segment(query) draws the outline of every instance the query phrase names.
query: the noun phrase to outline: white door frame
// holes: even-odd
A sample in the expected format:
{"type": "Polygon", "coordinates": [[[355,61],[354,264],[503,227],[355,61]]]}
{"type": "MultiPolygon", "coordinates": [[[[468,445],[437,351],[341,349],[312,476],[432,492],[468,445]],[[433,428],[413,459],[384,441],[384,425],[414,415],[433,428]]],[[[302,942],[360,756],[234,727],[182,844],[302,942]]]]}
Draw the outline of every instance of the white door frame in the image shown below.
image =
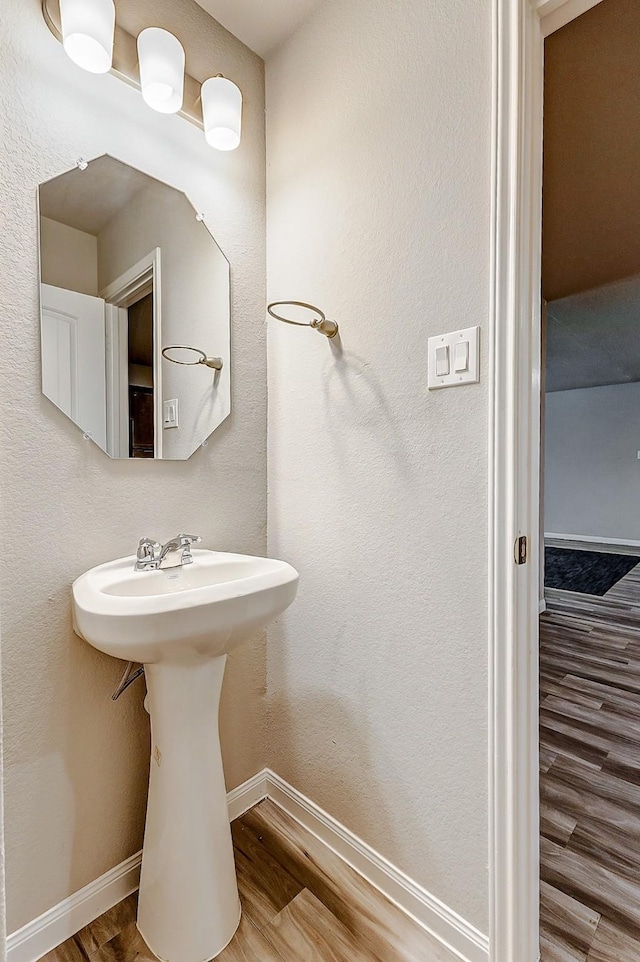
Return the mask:
{"type": "Polygon", "coordinates": [[[542,136],[544,38],[602,0],[494,0],[491,347],[489,628],[490,661],[490,962],[536,962],[539,956],[538,611],[539,551],[540,363],[542,136]],[[514,545],[521,534],[528,538],[528,561],[524,566],[515,564],[514,545]]]}
{"type": "MultiPolygon", "coordinates": [[[[161,266],[161,248],[155,248],[131,268],[101,291],[100,295],[109,305],[122,309],[127,308],[148,293],[153,292],[153,373],[154,395],[154,459],[162,459],[163,425],[162,355],[161,319],[162,315],[161,266]]],[[[122,316],[106,310],[107,339],[110,349],[111,371],[106,373],[114,374],[115,357],[119,357],[122,365],[129,365],[126,344],[122,336],[122,316]]],[[[111,392],[111,402],[106,407],[112,418],[116,408],[113,395],[122,388],[122,384],[129,379],[127,371],[107,382],[107,390],[111,392]]],[[[112,439],[114,451],[118,450],[117,437],[121,432],[112,420],[108,433],[112,439]]],[[[129,452],[120,450],[114,457],[127,457],[129,452]]],[[[126,400],[128,409],[128,388],[126,400]]]]}
{"type": "Polygon", "coordinates": [[[128,377],[128,315],[127,310],[110,303],[105,303],[106,387],[107,431],[107,453],[114,458],[129,458],[129,400],[128,377]]]}

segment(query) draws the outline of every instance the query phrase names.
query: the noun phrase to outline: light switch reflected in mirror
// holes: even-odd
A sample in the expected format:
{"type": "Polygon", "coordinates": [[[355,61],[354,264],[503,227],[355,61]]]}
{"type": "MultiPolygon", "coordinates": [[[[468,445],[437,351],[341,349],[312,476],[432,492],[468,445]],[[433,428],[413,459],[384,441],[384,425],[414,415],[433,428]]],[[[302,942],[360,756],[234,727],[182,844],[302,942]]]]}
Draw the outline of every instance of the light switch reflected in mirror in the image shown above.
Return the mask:
{"type": "Polygon", "coordinates": [[[50,180],[39,187],[42,392],[112,458],[186,459],[209,437],[230,412],[230,282],[228,261],[185,194],[107,155],[50,180]],[[162,352],[170,345],[191,345],[219,365],[172,363],[162,352]],[[169,400],[179,412],[179,418],[165,418],[169,400]]]}

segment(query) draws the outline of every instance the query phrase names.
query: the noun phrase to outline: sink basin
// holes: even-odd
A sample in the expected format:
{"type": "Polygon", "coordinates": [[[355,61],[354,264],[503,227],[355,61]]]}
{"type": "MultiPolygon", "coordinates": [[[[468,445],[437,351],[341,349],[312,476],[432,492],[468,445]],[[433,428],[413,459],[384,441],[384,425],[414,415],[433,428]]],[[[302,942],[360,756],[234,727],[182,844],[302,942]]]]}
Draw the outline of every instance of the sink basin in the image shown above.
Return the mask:
{"type": "Polygon", "coordinates": [[[76,633],[94,647],[111,656],[144,664],[152,737],[149,790],[138,908],[138,928],[154,954],[165,962],[206,962],[216,957],[232,939],[241,917],[218,731],[218,708],[227,653],[266,625],[292,603],[297,592],[298,573],[287,563],[272,559],[194,549],[192,564],[158,571],[134,571],[135,556],[96,566],[73,583],[73,620],[76,633]]]}
{"type": "Polygon", "coordinates": [[[193,550],[193,564],[154,571],[134,571],[135,557],[124,558],[95,567],[78,578],[73,585],[75,631],[96,648],[115,657],[145,664],[172,661],[186,662],[226,654],[248,636],[266,625],[294,600],[297,588],[298,573],[289,564],[278,560],[203,550],[193,550]]]}

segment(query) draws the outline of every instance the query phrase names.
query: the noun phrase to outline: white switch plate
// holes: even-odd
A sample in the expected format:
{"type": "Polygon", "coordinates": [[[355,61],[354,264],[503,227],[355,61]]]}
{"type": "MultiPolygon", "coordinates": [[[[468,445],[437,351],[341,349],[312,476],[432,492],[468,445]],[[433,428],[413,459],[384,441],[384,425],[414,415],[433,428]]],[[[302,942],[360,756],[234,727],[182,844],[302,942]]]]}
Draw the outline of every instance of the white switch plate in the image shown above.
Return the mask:
{"type": "Polygon", "coordinates": [[[178,427],[178,398],[163,401],[163,426],[165,429],[178,427]]]}
{"type": "Polygon", "coordinates": [[[479,382],[480,378],[479,365],[479,326],[433,337],[428,339],[428,386],[430,390],[479,382]],[[436,370],[436,349],[447,346],[449,350],[449,356],[452,360],[455,356],[454,345],[464,342],[468,343],[468,369],[464,371],[454,371],[454,363],[450,364],[450,373],[445,375],[437,375],[436,370]]]}

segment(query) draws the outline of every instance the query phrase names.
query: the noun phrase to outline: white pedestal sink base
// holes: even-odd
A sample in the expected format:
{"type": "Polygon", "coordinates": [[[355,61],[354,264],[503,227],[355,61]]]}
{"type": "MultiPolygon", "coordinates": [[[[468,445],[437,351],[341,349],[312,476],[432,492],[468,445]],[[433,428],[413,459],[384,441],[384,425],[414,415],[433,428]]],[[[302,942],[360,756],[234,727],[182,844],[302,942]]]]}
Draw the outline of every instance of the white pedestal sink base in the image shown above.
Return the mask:
{"type": "Polygon", "coordinates": [[[138,928],[152,950],[164,962],[210,962],[229,944],[239,923],[240,911],[218,733],[218,706],[227,653],[265,627],[294,601],[299,575],[288,563],[272,559],[195,549],[192,564],[177,568],[135,571],[135,557],[122,558],[98,566],[80,576],[73,584],[73,622],[75,631],[97,649],[111,656],[145,664],[152,732],[151,774],[139,898],[138,928]]]}
{"type": "Polygon", "coordinates": [[[221,952],[233,937],[241,917],[218,731],[218,711],[226,655],[189,664],[161,663],[145,665],[152,736],[150,781],[139,896],[138,929],[153,952],[164,962],[208,962],[221,952]]]}

